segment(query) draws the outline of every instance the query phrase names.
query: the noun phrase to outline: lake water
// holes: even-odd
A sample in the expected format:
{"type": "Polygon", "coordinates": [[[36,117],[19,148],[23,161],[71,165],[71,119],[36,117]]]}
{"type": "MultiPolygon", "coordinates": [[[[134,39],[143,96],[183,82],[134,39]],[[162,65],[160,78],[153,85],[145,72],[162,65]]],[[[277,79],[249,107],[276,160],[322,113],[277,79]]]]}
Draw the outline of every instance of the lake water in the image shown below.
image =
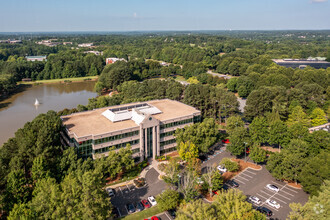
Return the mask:
{"type": "Polygon", "coordinates": [[[98,96],[93,90],[95,82],[74,82],[76,83],[63,84],[46,84],[29,87],[24,91],[16,94],[9,98],[0,102],[0,146],[11,137],[13,137],[16,130],[24,126],[25,122],[32,121],[39,113],[45,113],[50,110],[60,111],[66,108],[70,109],[75,107],[79,104],[85,105],[88,104],[88,99],[98,96]],[[34,104],[36,98],[41,103],[37,108],[34,104]]]}

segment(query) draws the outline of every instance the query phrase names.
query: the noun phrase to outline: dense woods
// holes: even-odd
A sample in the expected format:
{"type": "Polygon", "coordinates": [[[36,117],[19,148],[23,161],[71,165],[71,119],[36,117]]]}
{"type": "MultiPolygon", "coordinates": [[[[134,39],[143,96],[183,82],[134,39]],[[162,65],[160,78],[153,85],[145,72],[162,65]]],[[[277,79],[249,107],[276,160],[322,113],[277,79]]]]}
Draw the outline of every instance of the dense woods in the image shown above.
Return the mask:
{"type": "MultiPolygon", "coordinates": [[[[134,165],[129,146],[109,157],[96,160],[78,158],[72,148],[66,149],[60,145],[61,120],[58,116],[81,111],[133,102],[167,98],[180,101],[199,109],[202,114],[202,122],[174,132],[183,155],[189,150],[199,153],[206,153],[212,145],[225,136],[219,133],[219,125],[226,130],[230,143],[226,148],[235,156],[242,157],[247,146],[250,150],[250,157],[254,162],[264,164],[275,178],[300,183],[305,191],[315,197],[304,206],[294,206],[292,216],[305,216],[304,210],[310,210],[316,199],[325,199],[318,193],[324,191],[330,175],[329,152],[330,134],[325,131],[317,131],[309,133],[308,127],[321,125],[328,122],[330,111],[330,69],[315,69],[310,67],[299,69],[281,67],[272,62],[272,58],[304,58],[320,56],[325,57],[330,61],[330,44],[326,37],[330,32],[310,32],[305,39],[297,39],[301,32],[233,32],[184,33],[148,33],[133,35],[114,35],[56,36],[62,41],[72,41],[73,45],[60,45],[53,47],[38,45],[33,41],[49,38],[53,36],[39,36],[32,40],[24,39],[22,44],[0,44],[0,98],[16,90],[17,82],[25,78],[37,80],[78,77],[100,75],[95,89],[101,96],[92,98],[86,106],[79,105],[74,109],[65,109],[57,113],[52,111],[38,116],[15,133],[15,137],[8,140],[0,149],[0,208],[2,215],[14,220],[23,215],[30,219],[38,218],[57,219],[65,218],[102,219],[110,217],[112,208],[108,197],[102,188],[105,184],[105,177],[114,177],[126,169],[132,169],[134,165]],[[25,60],[25,55],[47,55],[47,61],[33,62],[25,60]],[[244,113],[238,111],[237,96],[247,100],[244,113]],[[77,43],[94,42],[94,49],[77,48],[77,43]],[[105,65],[106,57],[123,58],[127,60],[105,65]],[[207,70],[231,76],[229,80],[208,74],[207,70]],[[102,51],[103,55],[84,53],[88,50],[102,51]],[[264,150],[265,146],[278,149],[278,153],[264,150]],[[186,80],[188,84],[181,84],[179,80],[186,80]]],[[[203,215],[215,218],[239,218],[243,213],[262,219],[245,201],[245,196],[233,190],[218,196],[212,205],[187,200],[187,207],[181,207],[178,213],[178,219],[184,219],[188,215],[203,215]],[[224,211],[218,208],[222,205],[236,206],[237,210],[224,211]],[[234,201],[229,201],[228,197],[235,197],[234,201]]],[[[174,192],[166,196],[179,197],[174,192]]]]}

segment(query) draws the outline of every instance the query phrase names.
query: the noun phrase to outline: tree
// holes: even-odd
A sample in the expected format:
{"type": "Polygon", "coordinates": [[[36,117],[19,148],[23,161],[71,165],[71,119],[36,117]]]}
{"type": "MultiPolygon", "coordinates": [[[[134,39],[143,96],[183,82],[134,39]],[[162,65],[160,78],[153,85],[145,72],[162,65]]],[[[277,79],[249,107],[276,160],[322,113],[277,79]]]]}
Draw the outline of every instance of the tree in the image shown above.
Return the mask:
{"type": "Polygon", "coordinates": [[[269,139],[269,143],[278,145],[281,150],[281,145],[288,143],[289,139],[288,132],[288,128],[286,124],[280,120],[276,120],[270,124],[269,139]]]}
{"type": "Polygon", "coordinates": [[[326,115],[322,109],[320,108],[315,108],[312,112],[310,116],[312,125],[313,127],[316,126],[317,126],[327,123],[327,120],[326,115]]]}
{"type": "Polygon", "coordinates": [[[164,211],[176,208],[179,204],[180,202],[180,193],[174,190],[168,189],[166,190],[156,197],[157,204],[161,211],[164,211]]]}
{"type": "Polygon", "coordinates": [[[46,163],[45,165],[44,158],[41,156],[34,158],[33,164],[31,170],[32,179],[35,181],[39,180],[37,179],[42,179],[48,177],[49,177],[50,173],[48,169],[47,171],[46,163]]]}
{"type": "Polygon", "coordinates": [[[226,122],[226,129],[227,133],[231,134],[233,131],[235,129],[239,127],[244,127],[244,123],[241,117],[239,116],[232,116],[228,118],[226,122]]]}
{"type": "Polygon", "coordinates": [[[179,167],[178,158],[171,158],[169,161],[168,165],[167,163],[164,171],[166,175],[166,176],[163,177],[164,181],[173,185],[176,185],[179,181],[179,175],[180,171],[179,167]]]}
{"type": "Polygon", "coordinates": [[[292,203],[291,202],[290,207],[292,210],[288,216],[290,220],[312,220],[317,219],[324,220],[328,219],[329,215],[328,214],[329,207],[330,185],[330,181],[326,180],[324,184],[321,187],[320,193],[316,196],[313,196],[309,197],[309,199],[307,203],[303,206],[299,203],[292,203]]]}
{"type": "Polygon", "coordinates": [[[246,197],[241,191],[234,189],[230,189],[227,191],[221,191],[219,195],[217,195],[213,204],[216,207],[217,211],[218,218],[217,219],[225,220],[226,219],[267,219],[264,215],[253,209],[252,205],[250,203],[246,202],[246,197]]]}
{"type": "Polygon", "coordinates": [[[247,130],[243,127],[238,127],[231,131],[229,138],[230,143],[227,147],[227,148],[232,154],[237,156],[241,155],[244,151],[246,146],[246,143],[248,143],[248,135],[247,130]]]}
{"type": "Polygon", "coordinates": [[[206,118],[202,123],[198,123],[191,125],[187,126],[186,125],[184,129],[177,129],[175,133],[175,135],[178,146],[183,142],[187,142],[188,141],[195,144],[198,149],[198,152],[204,152],[204,153],[209,151],[209,148],[215,144],[218,138],[219,133],[218,129],[218,125],[216,124],[214,119],[210,118],[206,118]]]}
{"type": "Polygon", "coordinates": [[[204,202],[201,200],[196,200],[189,203],[184,206],[180,207],[178,211],[177,210],[177,215],[176,219],[178,220],[197,219],[219,219],[218,216],[216,208],[212,205],[204,202]]]}
{"type": "Polygon", "coordinates": [[[217,172],[216,168],[213,166],[207,166],[204,175],[203,173],[203,178],[206,182],[208,186],[209,191],[209,195],[210,197],[212,196],[213,182],[214,184],[213,179],[214,173],[217,172]]]}
{"type": "Polygon", "coordinates": [[[254,118],[252,122],[249,126],[249,133],[251,138],[254,143],[259,144],[267,142],[268,140],[269,131],[268,126],[269,126],[267,121],[265,117],[262,117],[258,116],[254,118]]]}
{"type": "Polygon", "coordinates": [[[249,156],[253,161],[257,163],[261,163],[265,161],[267,157],[266,151],[261,148],[259,147],[261,146],[254,146],[250,148],[250,152],[249,156]]]}
{"type": "Polygon", "coordinates": [[[233,161],[232,162],[230,158],[223,158],[220,163],[220,165],[225,167],[229,172],[235,172],[239,170],[239,166],[237,162],[233,161]]]}
{"type": "Polygon", "coordinates": [[[188,142],[183,143],[182,141],[178,147],[178,152],[182,160],[187,161],[189,161],[193,159],[198,157],[198,148],[192,143],[188,141],[188,142]]]}
{"type": "Polygon", "coordinates": [[[238,95],[243,98],[245,98],[249,95],[249,91],[247,89],[244,85],[241,85],[238,89],[238,95]]]}
{"type": "Polygon", "coordinates": [[[213,191],[217,191],[221,189],[223,186],[223,178],[221,174],[219,173],[221,172],[214,172],[212,179],[212,189],[213,191]]]}
{"type": "Polygon", "coordinates": [[[195,187],[196,183],[195,182],[195,178],[193,174],[193,173],[188,171],[183,174],[183,176],[181,176],[179,186],[179,191],[183,194],[184,198],[185,201],[188,202],[196,198],[198,194],[198,193],[195,187]]]}
{"type": "Polygon", "coordinates": [[[299,181],[300,181],[302,185],[304,190],[312,195],[317,195],[318,192],[320,188],[325,182],[328,179],[330,171],[329,172],[330,163],[329,159],[330,153],[325,151],[323,151],[316,156],[309,158],[308,158],[306,163],[303,167],[301,172],[299,176],[299,181]]]}
{"type": "Polygon", "coordinates": [[[56,210],[60,206],[61,206],[60,202],[61,202],[60,198],[61,192],[59,188],[59,185],[57,184],[55,179],[51,178],[45,178],[43,179],[39,179],[37,183],[33,192],[33,196],[32,200],[30,204],[31,209],[35,211],[36,216],[39,218],[52,219],[56,218],[56,210]]]}
{"type": "Polygon", "coordinates": [[[298,106],[294,107],[291,114],[289,116],[287,122],[286,122],[289,127],[296,123],[299,123],[306,127],[309,127],[310,125],[310,121],[307,116],[303,109],[299,104],[298,106]]]}
{"type": "Polygon", "coordinates": [[[18,203],[20,204],[15,204],[13,208],[9,213],[8,220],[24,219],[34,219],[37,217],[34,214],[34,213],[30,208],[28,203],[18,203]]]}

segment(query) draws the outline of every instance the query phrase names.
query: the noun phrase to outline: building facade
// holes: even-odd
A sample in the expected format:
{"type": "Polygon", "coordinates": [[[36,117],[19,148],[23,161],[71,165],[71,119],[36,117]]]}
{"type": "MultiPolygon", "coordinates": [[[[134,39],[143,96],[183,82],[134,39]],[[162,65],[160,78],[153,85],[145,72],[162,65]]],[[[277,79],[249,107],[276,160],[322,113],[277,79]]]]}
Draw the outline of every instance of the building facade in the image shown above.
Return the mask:
{"type": "Polygon", "coordinates": [[[73,114],[61,117],[65,129],[62,133],[62,140],[65,144],[76,148],[78,155],[82,157],[91,157],[94,159],[108,155],[109,151],[114,150],[116,151],[128,144],[132,146],[133,156],[138,162],[147,158],[153,158],[176,150],[176,141],[174,135],[175,130],[200,121],[201,119],[201,111],[180,102],[167,99],[155,100],[145,102],[141,102],[109,107],[73,114]]]}
{"type": "Polygon", "coordinates": [[[330,62],[329,62],[322,60],[304,59],[272,59],[274,60],[272,61],[281,66],[289,68],[289,67],[294,68],[304,69],[305,68],[308,66],[310,66],[316,69],[321,69],[321,68],[325,69],[329,67],[330,67],[330,62]]]}
{"type": "Polygon", "coordinates": [[[27,56],[25,57],[27,61],[47,61],[46,56],[27,56]]]}
{"type": "Polygon", "coordinates": [[[115,62],[119,61],[123,61],[128,62],[123,58],[106,58],[106,65],[115,63],[115,62]]]}

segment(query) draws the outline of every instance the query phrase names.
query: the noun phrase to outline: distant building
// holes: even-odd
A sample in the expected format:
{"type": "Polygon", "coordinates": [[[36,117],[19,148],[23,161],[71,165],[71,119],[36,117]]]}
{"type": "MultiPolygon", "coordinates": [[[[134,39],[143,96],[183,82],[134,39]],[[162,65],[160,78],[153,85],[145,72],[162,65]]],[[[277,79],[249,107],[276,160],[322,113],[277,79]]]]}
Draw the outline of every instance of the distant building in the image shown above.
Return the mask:
{"type": "Polygon", "coordinates": [[[83,44],[78,44],[78,47],[92,47],[93,45],[93,43],[81,43],[83,44]]]}
{"type": "Polygon", "coordinates": [[[30,78],[23,78],[22,81],[25,82],[31,82],[33,80],[30,78]]]}
{"type": "Polygon", "coordinates": [[[119,105],[119,106],[106,107],[64,116],[61,116],[62,121],[65,131],[61,133],[63,144],[75,147],[76,151],[80,157],[91,157],[94,159],[108,155],[113,147],[115,152],[129,144],[132,146],[133,157],[137,161],[141,161],[147,158],[151,158],[155,159],[156,157],[176,150],[177,143],[174,134],[176,129],[185,127],[201,120],[201,112],[195,108],[177,101],[166,99],[156,100],[119,105]]]}
{"type": "Polygon", "coordinates": [[[101,51],[102,52],[98,51],[86,51],[83,53],[89,54],[87,53],[92,53],[98,56],[99,55],[103,55],[103,52],[101,51]]]}
{"type": "Polygon", "coordinates": [[[123,61],[128,62],[123,58],[106,58],[106,64],[110,64],[114,63],[118,61],[123,61]]]}
{"type": "Polygon", "coordinates": [[[68,44],[72,45],[74,43],[70,42],[63,42],[63,45],[70,45],[68,44]]]}
{"type": "Polygon", "coordinates": [[[303,69],[307,67],[308,66],[318,69],[322,68],[325,69],[329,67],[330,67],[330,62],[328,62],[324,60],[319,60],[315,58],[312,59],[272,59],[274,60],[272,61],[281,66],[289,68],[289,67],[294,68],[298,68],[303,69]]]}
{"type": "Polygon", "coordinates": [[[17,40],[13,39],[15,40],[9,39],[7,40],[0,40],[0,43],[10,43],[11,44],[22,43],[22,41],[21,40],[17,40]]]}
{"type": "Polygon", "coordinates": [[[46,56],[27,56],[25,57],[27,61],[47,61],[46,56]]]}

